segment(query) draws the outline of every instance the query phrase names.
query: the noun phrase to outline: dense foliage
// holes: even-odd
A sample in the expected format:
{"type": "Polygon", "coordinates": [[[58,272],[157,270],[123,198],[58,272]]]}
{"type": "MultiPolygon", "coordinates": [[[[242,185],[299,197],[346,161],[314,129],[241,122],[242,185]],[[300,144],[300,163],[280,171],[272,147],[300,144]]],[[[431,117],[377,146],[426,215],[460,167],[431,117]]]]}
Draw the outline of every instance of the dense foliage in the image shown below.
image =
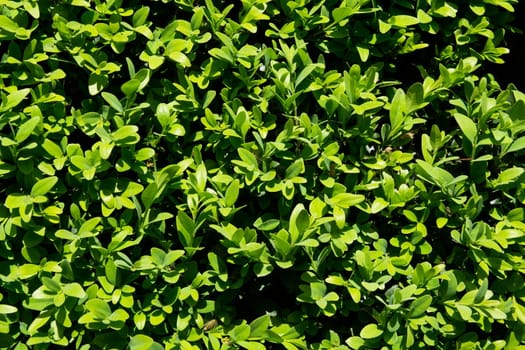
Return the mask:
{"type": "Polygon", "coordinates": [[[0,0],[0,348],[23,350],[64,347],[80,349],[251,349],[516,349],[525,347],[525,94],[513,85],[499,84],[489,68],[504,61],[517,0],[220,0],[0,0]]]}

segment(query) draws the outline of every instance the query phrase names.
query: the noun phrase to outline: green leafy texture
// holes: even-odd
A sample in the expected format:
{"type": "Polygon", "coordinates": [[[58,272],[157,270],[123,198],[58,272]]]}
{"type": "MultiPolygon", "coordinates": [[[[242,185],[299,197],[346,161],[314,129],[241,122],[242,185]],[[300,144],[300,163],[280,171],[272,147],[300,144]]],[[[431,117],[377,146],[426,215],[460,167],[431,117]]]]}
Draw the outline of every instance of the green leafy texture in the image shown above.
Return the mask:
{"type": "Polygon", "coordinates": [[[0,342],[5,349],[47,348],[224,350],[229,349],[516,349],[525,346],[523,327],[525,320],[523,268],[525,177],[525,98],[512,55],[519,51],[521,2],[515,0],[445,1],[209,1],[44,1],[1,1],[0,26],[0,174],[2,197],[0,215],[0,342]]]}

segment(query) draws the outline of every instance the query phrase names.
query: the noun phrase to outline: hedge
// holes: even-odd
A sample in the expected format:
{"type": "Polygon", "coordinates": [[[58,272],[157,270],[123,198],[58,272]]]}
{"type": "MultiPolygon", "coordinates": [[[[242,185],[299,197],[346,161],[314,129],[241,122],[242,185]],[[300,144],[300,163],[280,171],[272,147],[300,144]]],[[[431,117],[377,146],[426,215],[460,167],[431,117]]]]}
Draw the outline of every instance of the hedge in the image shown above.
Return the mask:
{"type": "Polygon", "coordinates": [[[0,347],[7,349],[209,349],[289,349],[525,349],[525,94],[511,82],[500,82],[494,73],[509,55],[508,34],[519,35],[517,0],[240,0],[0,0],[0,347]]]}

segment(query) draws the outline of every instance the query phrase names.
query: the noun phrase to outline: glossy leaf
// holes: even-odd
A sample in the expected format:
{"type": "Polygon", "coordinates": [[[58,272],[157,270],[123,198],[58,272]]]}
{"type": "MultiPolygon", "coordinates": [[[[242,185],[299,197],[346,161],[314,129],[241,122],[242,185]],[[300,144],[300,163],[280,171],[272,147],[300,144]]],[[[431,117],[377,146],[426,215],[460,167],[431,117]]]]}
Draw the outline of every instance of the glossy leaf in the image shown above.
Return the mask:
{"type": "Polygon", "coordinates": [[[182,211],[178,211],[176,218],[176,224],[179,238],[182,244],[185,248],[192,247],[195,235],[196,226],[194,222],[187,214],[182,211]]]}
{"type": "Polygon", "coordinates": [[[377,324],[369,324],[362,328],[359,334],[361,338],[366,339],[371,339],[376,338],[383,334],[383,331],[378,328],[377,324]]]}
{"type": "Polygon", "coordinates": [[[475,145],[477,140],[477,136],[478,132],[476,124],[469,118],[468,117],[461,114],[455,114],[454,117],[456,120],[462,132],[472,145],[475,145]]]}

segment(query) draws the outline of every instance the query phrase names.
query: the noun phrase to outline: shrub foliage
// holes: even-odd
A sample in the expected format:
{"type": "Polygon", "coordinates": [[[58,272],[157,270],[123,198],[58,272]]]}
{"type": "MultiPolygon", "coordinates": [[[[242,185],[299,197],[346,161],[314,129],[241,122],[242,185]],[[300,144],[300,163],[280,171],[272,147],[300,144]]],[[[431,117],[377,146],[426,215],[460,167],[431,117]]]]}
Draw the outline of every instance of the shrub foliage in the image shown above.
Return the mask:
{"type": "Polygon", "coordinates": [[[504,63],[506,33],[511,32],[515,0],[273,0],[146,0],[0,0],[0,288],[0,347],[19,350],[65,347],[81,349],[413,349],[515,349],[525,345],[525,161],[525,94],[511,84],[502,87],[490,72],[488,63],[504,63]]]}

